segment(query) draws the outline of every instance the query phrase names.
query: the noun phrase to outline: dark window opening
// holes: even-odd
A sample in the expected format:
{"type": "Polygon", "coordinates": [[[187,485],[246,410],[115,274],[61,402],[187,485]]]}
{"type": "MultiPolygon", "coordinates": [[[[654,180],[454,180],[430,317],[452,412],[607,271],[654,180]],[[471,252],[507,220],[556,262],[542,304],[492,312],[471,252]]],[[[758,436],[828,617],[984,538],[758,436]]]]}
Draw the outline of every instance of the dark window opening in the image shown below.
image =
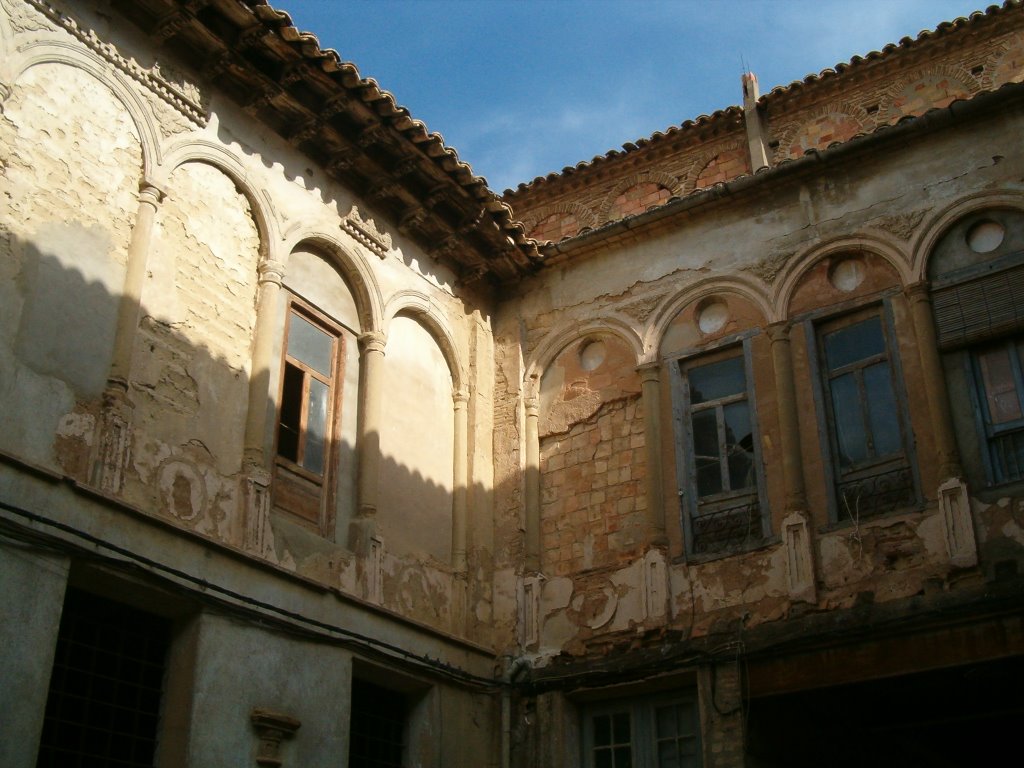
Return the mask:
{"type": "Polygon", "coordinates": [[[168,620],[70,588],[63,608],[37,764],[38,768],[148,767],[153,765],[161,700],[171,628],[168,620]]]}
{"type": "Polygon", "coordinates": [[[728,357],[710,361],[706,358],[680,362],[685,444],[681,452],[685,457],[681,480],[684,491],[688,552],[699,555],[735,551],[762,541],[765,534],[758,485],[758,464],[754,434],[754,415],[748,389],[745,354],[732,354],[728,357]]]}
{"type": "Polygon", "coordinates": [[[349,758],[348,765],[352,768],[402,768],[408,704],[403,694],[381,687],[360,679],[354,679],[352,683],[349,758]]]}
{"type": "Polygon", "coordinates": [[[819,339],[824,362],[824,380],[836,485],[837,516],[841,520],[859,520],[889,513],[899,508],[912,505],[915,499],[914,482],[905,451],[902,418],[891,361],[887,329],[878,313],[864,319],[824,331],[819,339]]]}

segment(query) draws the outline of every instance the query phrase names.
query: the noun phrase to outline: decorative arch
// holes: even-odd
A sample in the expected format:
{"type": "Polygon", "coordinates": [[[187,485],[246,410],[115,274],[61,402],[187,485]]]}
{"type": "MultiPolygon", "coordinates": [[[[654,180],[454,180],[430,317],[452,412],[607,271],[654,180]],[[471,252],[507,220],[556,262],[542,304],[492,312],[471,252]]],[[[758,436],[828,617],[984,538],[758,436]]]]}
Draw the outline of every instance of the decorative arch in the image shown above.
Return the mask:
{"type": "Polygon", "coordinates": [[[904,245],[894,238],[886,237],[881,234],[872,234],[862,233],[857,235],[841,237],[815,245],[795,256],[777,281],[777,289],[771,300],[772,310],[769,322],[784,320],[789,314],[789,306],[797,285],[810,268],[822,259],[836,254],[864,252],[880,257],[892,267],[903,285],[907,285],[913,281],[909,255],[906,251],[904,245]]]}
{"type": "MultiPolygon", "coordinates": [[[[687,194],[698,189],[697,183],[704,170],[714,161],[724,154],[732,152],[739,152],[744,153],[746,149],[745,144],[739,140],[725,140],[719,144],[697,154],[692,161],[683,177],[682,186],[682,193],[687,194]]],[[[742,173],[749,173],[749,159],[743,154],[744,169],[742,173]]]]}
{"type": "Polygon", "coordinates": [[[545,206],[529,215],[522,223],[528,236],[536,229],[538,225],[552,216],[559,214],[566,214],[574,216],[578,224],[579,228],[575,234],[584,229],[594,227],[597,222],[594,212],[585,206],[574,202],[563,202],[545,206]]]}
{"type": "Polygon", "coordinates": [[[680,179],[670,174],[654,171],[649,171],[631,175],[614,187],[601,203],[598,209],[597,220],[603,223],[610,220],[611,211],[616,199],[630,189],[644,183],[655,184],[668,190],[671,196],[681,196],[683,192],[683,185],[680,179]]]}
{"type": "Polygon", "coordinates": [[[380,331],[384,326],[383,299],[377,282],[367,264],[338,237],[325,231],[325,227],[315,225],[299,224],[288,229],[279,245],[283,255],[282,262],[287,274],[287,257],[300,245],[310,245],[329,256],[345,278],[355,298],[360,321],[360,333],[380,331]]]}
{"type": "Polygon", "coordinates": [[[163,164],[153,173],[153,182],[166,187],[175,170],[188,163],[202,163],[212,166],[229,177],[248,202],[260,237],[260,251],[261,261],[274,257],[269,251],[273,244],[281,241],[280,228],[273,203],[264,189],[251,187],[244,168],[235,155],[219,144],[203,139],[190,138],[177,142],[169,147],[163,164]]]}
{"type": "Polygon", "coordinates": [[[59,64],[76,68],[93,77],[110,91],[128,113],[138,133],[142,152],[142,177],[149,180],[161,161],[160,135],[155,121],[146,109],[143,100],[130,86],[124,75],[111,67],[98,55],[89,50],[75,47],[71,43],[54,42],[33,42],[20,52],[20,57],[10,64],[12,75],[11,83],[15,84],[30,68],[44,64],[59,64]]]}
{"type": "Polygon", "coordinates": [[[528,396],[536,395],[540,378],[555,359],[569,344],[589,336],[610,336],[625,342],[634,355],[637,365],[641,363],[643,356],[643,342],[628,319],[615,315],[609,315],[603,318],[597,318],[580,323],[567,323],[547,336],[532,353],[524,370],[524,383],[528,396]]]}
{"type": "Polygon", "coordinates": [[[799,120],[787,124],[778,134],[778,145],[773,154],[776,162],[786,158],[801,156],[804,152],[810,149],[823,150],[836,141],[845,141],[853,137],[844,134],[842,138],[834,138],[823,144],[819,139],[812,140],[810,133],[813,126],[829,118],[845,118],[857,124],[857,132],[865,130],[871,123],[870,117],[863,107],[846,102],[840,102],[825,105],[810,111],[799,120]],[[809,146],[799,153],[792,151],[793,145],[799,141],[806,141],[809,146]]]}
{"type": "MultiPolygon", "coordinates": [[[[885,95],[879,110],[879,115],[885,115],[881,122],[892,122],[906,116],[922,114],[933,108],[947,106],[951,101],[972,96],[980,90],[980,86],[976,78],[962,65],[942,64],[937,66],[922,69],[904,78],[885,89],[885,95]],[[926,79],[946,80],[960,87],[960,94],[947,95],[948,101],[941,100],[937,102],[921,98],[915,99],[908,96],[909,88],[926,79]]],[[[948,94],[953,89],[946,89],[948,94]]]]}
{"type": "Polygon", "coordinates": [[[410,317],[421,323],[435,339],[447,363],[452,377],[453,391],[463,391],[466,386],[466,374],[457,348],[455,344],[444,314],[426,294],[410,289],[401,291],[391,296],[385,307],[382,327],[386,335],[392,319],[400,315],[410,317]]]}
{"type": "Polygon", "coordinates": [[[915,282],[926,279],[929,260],[933,251],[939,240],[951,226],[966,215],[985,209],[996,208],[1008,208],[1024,210],[1024,193],[1006,190],[985,191],[957,201],[935,213],[920,227],[918,236],[911,244],[912,262],[910,266],[910,281],[915,282]]]}
{"type": "Polygon", "coordinates": [[[768,298],[755,280],[739,276],[720,277],[716,276],[699,280],[679,292],[668,295],[652,314],[650,323],[644,333],[644,343],[645,355],[642,363],[657,360],[664,336],[673,320],[687,306],[706,297],[721,294],[729,294],[737,296],[749,302],[760,311],[768,323],[771,316],[771,306],[768,298]]]}

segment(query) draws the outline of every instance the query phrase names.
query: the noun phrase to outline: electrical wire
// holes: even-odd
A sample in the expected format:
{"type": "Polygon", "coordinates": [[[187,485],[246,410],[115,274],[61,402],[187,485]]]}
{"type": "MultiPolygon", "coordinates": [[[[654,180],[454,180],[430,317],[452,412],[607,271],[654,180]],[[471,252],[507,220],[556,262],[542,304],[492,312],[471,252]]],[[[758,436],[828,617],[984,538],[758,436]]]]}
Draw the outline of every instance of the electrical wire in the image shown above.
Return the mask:
{"type": "Polygon", "coordinates": [[[141,571],[207,605],[215,606],[223,612],[250,623],[272,627],[285,633],[332,644],[356,648],[376,658],[398,663],[472,687],[492,691],[499,690],[504,684],[501,680],[481,676],[429,656],[417,654],[395,645],[240,593],[160,562],[100,538],[78,528],[0,500],[0,508],[24,519],[69,535],[111,554],[106,555],[94,552],[58,536],[44,533],[8,519],[0,518],[0,535],[10,540],[30,545],[34,548],[96,560],[123,570],[141,571]]]}

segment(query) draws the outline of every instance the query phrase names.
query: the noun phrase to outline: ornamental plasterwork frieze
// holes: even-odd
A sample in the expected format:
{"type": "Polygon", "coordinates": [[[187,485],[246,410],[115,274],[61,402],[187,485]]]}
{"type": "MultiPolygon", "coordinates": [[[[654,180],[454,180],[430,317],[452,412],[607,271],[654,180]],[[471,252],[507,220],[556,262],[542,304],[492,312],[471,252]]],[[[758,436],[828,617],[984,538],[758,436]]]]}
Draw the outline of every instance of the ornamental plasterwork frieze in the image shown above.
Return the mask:
{"type": "Polygon", "coordinates": [[[772,285],[789,260],[794,256],[793,252],[770,254],[751,265],[742,268],[747,272],[762,280],[766,285],[772,285]]]}
{"type": "Polygon", "coordinates": [[[872,223],[877,227],[888,232],[905,241],[909,241],[914,232],[923,220],[929,209],[918,211],[881,217],[872,223]]]}
{"type": "Polygon", "coordinates": [[[381,231],[374,220],[370,218],[363,218],[359,211],[357,206],[353,205],[349,213],[341,220],[341,228],[362,245],[382,259],[393,249],[391,234],[381,231]]]}
{"type": "Polygon", "coordinates": [[[76,20],[61,12],[45,0],[23,0],[16,4],[9,4],[12,11],[12,27],[35,31],[52,29],[35,16],[37,27],[31,22],[32,15],[26,12],[25,6],[32,8],[55,27],[71,35],[109,63],[151,91],[163,101],[194,124],[203,128],[209,121],[209,112],[203,101],[199,87],[169,65],[156,63],[150,68],[143,67],[133,59],[126,58],[119,53],[114,45],[101,41],[94,30],[82,28],[76,20]]]}

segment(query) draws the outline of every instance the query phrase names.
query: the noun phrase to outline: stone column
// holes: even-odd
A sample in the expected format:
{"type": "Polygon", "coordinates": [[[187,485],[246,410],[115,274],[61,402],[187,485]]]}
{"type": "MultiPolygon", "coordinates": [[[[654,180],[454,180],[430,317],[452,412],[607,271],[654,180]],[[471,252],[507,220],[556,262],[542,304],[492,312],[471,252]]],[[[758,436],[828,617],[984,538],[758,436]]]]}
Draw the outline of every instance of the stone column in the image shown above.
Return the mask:
{"type": "Polygon", "coordinates": [[[525,480],[525,548],[526,560],[525,565],[527,572],[536,572],[540,570],[540,508],[541,486],[539,432],[539,400],[534,397],[526,400],[525,405],[526,418],[525,431],[525,460],[526,465],[525,480]]]}
{"type": "Polygon", "coordinates": [[[786,550],[788,590],[792,599],[816,603],[816,578],[803,471],[795,384],[793,371],[789,324],[783,321],[768,326],[767,332],[770,343],[779,412],[781,458],[786,514],[782,522],[781,537],[786,550]]]}
{"type": "Polygon", "coordinates": [[[383,368],[386,338],[382,332],[367,332],[359,337],[361,356],[361,388],[359,402],[358,467],[357,485],[358,499],[357,514],[350,527],[350,548],[361,555],[370,552],[370,546],[375,535],[375,518],[378,504],[379,472],[381,455],[380,443],[382,389],[384,372],[383,368]]]}
{"type": "Polygon", "coordinates": [[[665,543],[665,524],[663,483],[660,380],[661,366],[657,361],[642,366],[638,369],[641,376],[647,468],[647,477],[646,488],[649,535],[652,543],[665,543]]]}
{"type": "Polygon", "coordinates": [[[268,407],[268,397],[271,393],[270,371],[279,322],[278,306],[285,265],[273,260],[264,260],[258,267],[258,299],[248,396],[249,400],[245,432],[244,450],[247,464],[269,468],[265,442],[268,407]]]}
{"type": "Polygon", "coordinates": [[[467,566],[467,509],[468,487],[468,458],[467,454],[468,436],[468,411],[467,406],[469,395],[464,389],[453,393],[454,410],[453,505],[452,536],[452,564],[456,573],[465,573],[467,566]]]}
{"type": "Polygon", "coordinates": [[[271,458],[266,451],[266,427],[270,406],[273,402],[271,395],[270,370],[279,321],[277,310],[285,266],[274,260],[263,260],[258,269],[258,299],[248,396],[248,407],[244,438],[245,504],[245,537],[243,545],[249,551],[273,559],[273,533],[270,525],[271,495],[270,487],[272,473],[271,458]]]}
{"type": "Polygon", "coordinates": [[[923,380],[939,465],[939,484],[937,495],[945,540],[951,563],[957,567],[972,567],[977,564],[977,548],[967,487],[962,478],[963,474],[954,432],[945,379],[937,341],[930,298],[930,286],[925,280],[907,287],[905,292],[910,303],[923,380]]]}
{"type": "Polygon", "coordinates": [[[115,387],[126,392],[141,305],[141,295],[145,277],[147,260],[155,217],[159,204],[165,195],[164,191],[151,182],[143,181],[140,185],[139,206],[129,245],[126,271],[119,304],[112,360],[108,378],[108,388],[115,387]]]}
{"type": "Polygon", "coordinates": [[[126,270],[118,308],[111,363],[102,399],[92,476],[92,481],[105,492],[116,494],[123,489],[125,471],[129,462],[132,407],[127,397],[133,351],[141,308],[141,298],[153,227],[158,207],[165,194],[157,185],[145,180],[140,183],[139,206],[128,249],[126,270]]]}
{"type": "Polygon", "coordinates": [[[947,396],[945,379],[938,348],[930,298],[930,286],[925,280],[907,287],[905,292],[910,303],[922,372],[922,377],[930,414],[937,455],[940,467],[940,480],[961,476],[962,472],[952,424],[952,418],[947,396]]]}

